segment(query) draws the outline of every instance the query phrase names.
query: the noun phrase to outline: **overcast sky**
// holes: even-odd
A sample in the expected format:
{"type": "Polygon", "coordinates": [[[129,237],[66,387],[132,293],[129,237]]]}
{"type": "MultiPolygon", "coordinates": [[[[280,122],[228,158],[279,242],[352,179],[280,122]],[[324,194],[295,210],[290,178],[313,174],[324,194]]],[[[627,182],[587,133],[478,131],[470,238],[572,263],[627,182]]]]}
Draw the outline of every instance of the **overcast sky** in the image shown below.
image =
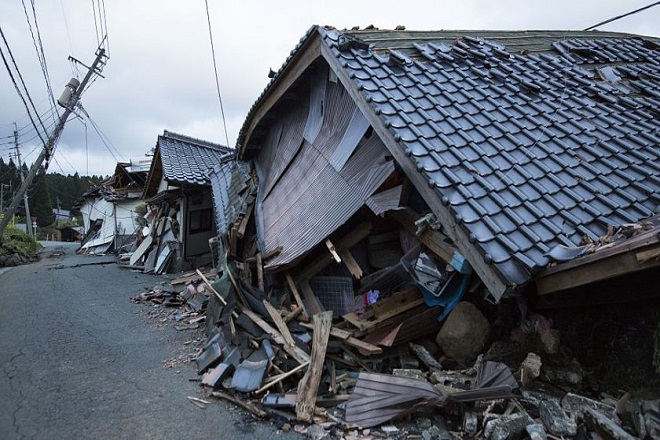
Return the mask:
{"type": "MultiPolygon", "coordinates": [[[[49,171],[71,174],[112,174],[117,160],[142,159],[165,129],[219,143],[226,144],[214,76],[204,0],[108,0],[105,5],[110,57],[103,71],[104,78],[98,78],[83,96],[81,103],[110,142],[106,147],[88,121],[86,130],[80,119],[69,119],[49,171]]],[[[410,30],[466,29],[580,29],[649,4],[652,0],[502,0],[358,1],[354,0],[312,1],[297,0],[224,2],[208,0],[230,147],[234,147],[236,138],[247,112],[269,81],[267,75],[270,67],[276,71],[312,24],[332,25],[338,28],[373,25],[385,30],[403,24],[410,30]]],[[[93,62],[97,41],[92,0],[33,0],[55,99],[75,72],[67,58],[71,55],[88,66],[93,62]]],[[[0,24],[35,104],[41,113],[46,112],[45,125],[52,124],[48,95],[22,4],[19,0],[0,0],[0,24]]],[[[4,67],[0,63],[0,155],[7,161],[14,121],[19,125],[22,155],[30,162],[36,158],[39,144],[24,108],[4,67]]],[[[660,5],[604,26],[599,29],[660,37],[660,5]]],[[[31,0],[23,0],[31,17],[31,0]]],[[[87,69],[79,65],[81,79],[87,69]]]]}

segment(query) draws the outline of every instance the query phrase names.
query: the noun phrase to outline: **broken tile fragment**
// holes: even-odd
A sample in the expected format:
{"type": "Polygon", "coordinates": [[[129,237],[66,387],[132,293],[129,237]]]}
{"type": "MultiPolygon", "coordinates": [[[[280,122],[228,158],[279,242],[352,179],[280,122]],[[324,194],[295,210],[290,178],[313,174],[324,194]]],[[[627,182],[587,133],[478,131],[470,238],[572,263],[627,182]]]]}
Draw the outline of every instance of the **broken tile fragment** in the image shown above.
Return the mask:
{"type": "Polygon", "coordinates": [[[478,417],[476,413],[472,412],[465,412],[463,420],[463,430],[468,436],[473,437],[476,433],[478,429],[479,425],[478,417]]]}
{"type": "Polygon", "coordinates": [[[216,343],[211,344],[198,356],[196,360],[198,367],[198,373],[201,374],[206,371],[209,367],[213,366],[216,362],[220,360],[222,353],[220,344],[216,342],[216,343]]]}
{"type": "Polygon", "coordinates": [[[575,436],[577,432],[577,425],[575,421],[566,414],[557,401],[553,400],[544,400],[540,402],[539,411],[539,415],[545,427],[551,434],[559,436],[575,436]]]}
{"type": "Polygon", "coordinates": [[[526,413],[517,413],[515,414],[502,416],[497,419],[489,421],[486,425],[484,433],[486,436],[492,440],[505,440],[517,437],[526,432],[526,427],[534,423],[533,419],[526,413]]]}
{"type": "Polygon", "coordinates": [[[612,440],[632,440],[635,438],[627,432],[610,418],[601,412],[594,409],[587,409],[584,414],[584,421],[587,427],[595,431],[604,438],[612,440]]]}
{"type": "Polygon", "coordinates": [[[609,416],[613,415],[615,410],[614,406],[607,405],[601,402],[579,395],[572,393],[567,393],[561,400],[561,407],[575,419],[580,418],[589,409],[596,409],[604,413],[609,416]]]}
{"type": "Polygon", "coordinates": [[[548,437],[543,425],[536,423],[537,424],[528,425],[526,428],[527,433],[531,440],[547,440],[548,437]]]}

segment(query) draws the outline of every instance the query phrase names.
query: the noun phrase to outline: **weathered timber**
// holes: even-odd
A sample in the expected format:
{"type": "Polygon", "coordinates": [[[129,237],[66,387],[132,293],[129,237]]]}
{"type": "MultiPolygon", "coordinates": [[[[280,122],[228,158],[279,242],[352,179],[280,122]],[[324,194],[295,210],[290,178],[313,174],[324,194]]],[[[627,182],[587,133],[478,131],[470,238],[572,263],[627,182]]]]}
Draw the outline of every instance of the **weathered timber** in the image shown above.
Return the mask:
{"type": "Polygon", "coordinates": [[[318,388],[321,378],[326,351],[332,323],[332,310],[313,315],[312,322],[314,326],[312,347],[310,364],[305,375],[299,384],[297,394],[296,415],[298,419],[308,422],[312,421],[314,413],[318,388]]]}

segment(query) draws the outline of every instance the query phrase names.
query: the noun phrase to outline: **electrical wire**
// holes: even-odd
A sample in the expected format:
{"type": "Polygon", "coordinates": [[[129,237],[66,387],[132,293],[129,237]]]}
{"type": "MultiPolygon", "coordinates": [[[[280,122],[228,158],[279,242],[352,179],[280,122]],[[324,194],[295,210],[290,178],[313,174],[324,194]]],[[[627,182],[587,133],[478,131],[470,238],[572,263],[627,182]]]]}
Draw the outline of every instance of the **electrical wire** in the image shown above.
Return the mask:
{"type": "Polygon", "coordinates": [[[56,105],[52,89],[46,60],[37,19],[34,0],[31,0],[32,13],[34,24],[34,28],[36,31],[36,39],[35,35],[27,8],[25,4],[25,0],[21,0],[27,23],[29,28],[33,43],[46,85],[48,96],[52,104],[51,110],[55,112],[50,115],[55,119],[54,113],[59,117],[59,112],[56,105]]]}
{"type": "Polygon", "coordinates": [[[653,3],[643,7],[624,14],[619,15],[591,26],[584,29],[586,31],[594,29],[598,27],[626,17],[643,11],[651,8],[655,6],[660,5],[660,0],[653,3]]]}
{"type": "MultiPolygon", "coordinates": [[[[4,51],[0,47],[0,55],[13,83],[15,88],[25,107],[31,122],[45,146],[46,142],[43,138],[32,116],[30,109],[16,80],[5,56],[4,51]]],[[[19,70],[1,27],[0,28],[0,35],[2,38],[14,65],[18,75],[25,90],[25,94],[32,105],[39,121],[44,129],[44,133],[48,134],[39,116],[35,106],[22,78],[22,76],[19,70]]]]}
{"type": "Polygon", "coordinates": [[[208,0],[205,0],[206,11],[209,33],[210,44],[211,48],[214,71],[215,75],[215,79],[218,97],[219,100],[222,118],[226,141],[226,146],[229,147],[229,141],[224,108],[220,90],[219,80],[218,75],[216,58],[213,40],[212,30],[209,11],[208,0]]]}
{"type": "Polygon", "coordinates": [[[102,131],[81,104],[79,102],[78,107],[85,116],[92,126],[98,135],[104,145],[115,161],[120,162],[120,160],[115,155],[111,149],[110,146],[114,149],[118,156],[122,156],[119,152],[114,146],[110,140],[102,131]]]}

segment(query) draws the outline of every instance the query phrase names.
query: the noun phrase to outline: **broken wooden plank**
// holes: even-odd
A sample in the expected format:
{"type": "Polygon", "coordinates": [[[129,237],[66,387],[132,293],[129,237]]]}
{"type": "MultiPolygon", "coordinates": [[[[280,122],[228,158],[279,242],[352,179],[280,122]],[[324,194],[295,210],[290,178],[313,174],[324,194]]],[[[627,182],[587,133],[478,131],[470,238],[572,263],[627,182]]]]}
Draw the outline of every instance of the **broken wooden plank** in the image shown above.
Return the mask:
{"type": "MultiPolygon", "coordinates": [[[[371,231],[372,225],[370,222],[363,222],[354,229],[339,240],[336,244],[336,249],[349,249],[351,248],[368,236],[371,231]]],[[[296,277],[296,281],[304,280],[308,280],[315,276],[324,268],[335,260],[325,253],[320,257],[305,266],[305,267],[296,277]]]]}
{"type": "Polygon", "coordinates": [[[285,323],[287,323],[301,315],[304,311],[302,307],[294,305],[295,309],[292,311],[283,316],[283,319],[285,323]]]}
{"type": "Polygon", "coordinates": [[[342,262],[341,258],[337,252],[337,251],[330,239],[326,239],[325,242],[326,246],[328,249],[333,258],[337,263],[341,263],[342,262]]]}
{"type": "Polygon", "coordinates": [[[258,315],[247,308],[242,308],[241,312],[250,318],[255,324],[272,337],[274,341],[283,347],[285,351],[301,364],[310,361],[310,356],[297,346],[292,346],[288,344],[283,336],[276,329],[271,326],[258,315]]]}
{"type": "Polygon", "coordinates": [[[367,309],[361,316],[353,312],[343,315],[343,319],[347,321],[356,327],[361,330],[367,330],[404,312],[420,305],[424,303],[424,299],[417,288],[411,286],[400,292],[395,294],[388,298],[381,300],[370,306],[367,309]]]}
{"type": "MultiPolygon", "coordinates": [[[[175,279],[170,282],[171,285],[185,284],[189,282],[200,280],[202,278],[195,272],[191,272],[186,274],[185,274],[180,277],[175,279]]],[[[208,278],[212,277],[217,276],[217,271],[213,270],[206,273],[205,276],[208,278]]]]}
{"type": "Polygon", "coordinates": [[[294,374],[299,371],[308,366],[311,363],[308,362],[301,364],[294,368],[288,372],[282,373],[269,379],[262,387],[255,391],[255,394],[259,394],[265,391],[271,387],[279,383],[283,380],[294,374]]]}
{"type": "Polygon", "coordinates": [[[258,286],[259,290],[263,292],[265,290],[264,279],[263,266],[263,262],[261,253],[257,253],[256,258],[257,277],[258,281],[258,286]]]}
{"type": "Polygon", "coordinates": [[[313,315],[323,312],[323,308],[316,297],[308,281],[303,279],[299,284],[303,293],[303,296],[309,311],[313,315]]]}
{"type": "Polygon", "coordinates": [[[297,418],[307,422],[311,422],[314,414],[315,406],[319,383],[320,383],[326,351],[332,323],[332,311],[327,311],[322,313],[316,314],[311,318],[314,326],[312,347],[310,364],[305,375],[299,384],[297,393],[296,414],[297,418]]]}
{"type": "Polygon", "coordinates": [[[252,212],[254,204],[250,204],[247,209],[236,229],[236,234],[237,238],[241,239],[244,237],[252,212]]]}
{"type": "Polygon", "coordinates": [[[352,254],[349,249],[341,249],[337,251],[343,262],[349,271],[356,279],[360,279],[363,275],[363,271],[362,269],[354,258],[352,254]]]}
{"type": "Polygon", "coordinates": [[[262,300],[263,303],[268,313],[285,340],[288,345],[295,346],[295,342],[285,322],[282,318],[280,314],[271,304],[268,300],[262,300]]]}
{"type": "MultiPolygon", "coordinates": [[[[447,236],[439,231],[427,228],[418,236],[419,240],[431,251],[447,263],[451,262],[454,254],[458,249],[446,241],[447,236]]],[[[417,229],[415,222],[419,217],[415,212],[410,209],[388,211],[388,215],[399,223],[405,230],[416,236],[417,229]]]]}
{"type": "Polygon", "coordinates": [[[220,398],[235,404],[245,409],[260,418],[265,418],[268,414],[264,411],[258,408],[249,402],[244,401],[236,398],[230,395],[220,391],[213,391],[211,394],[215,397],[220,398]]]}
{"type": "Polygon", "coordinates": [[[150,235],[143,239],[143,240],[136,250],[131,256],[129,260],[129,265],[134,266],[151,247],[153,242],[153,237],[154,236],[150,235]]]}
{"type": "Polygon", "coordinates": [[[290,289],[299,308],[301,308],[303,312],[303,316],[306,320],[309,319],[309,312],[306,310],[305,305],[302,299],[293,279],[289,273],[285,273],[285,277],[290,289]]]}
{"type": "MultiPolygon", "coordinates": [[[[330,335],[339,339],[345,340],[352,336],[352,332],[342,329],[335,327],[337,326],[332,326],[330,333],[330,335]]],[[[300,323],[301,326],[305,328],[312,329],[313,329],[313,325],[309,323],[300,323]]]]}

